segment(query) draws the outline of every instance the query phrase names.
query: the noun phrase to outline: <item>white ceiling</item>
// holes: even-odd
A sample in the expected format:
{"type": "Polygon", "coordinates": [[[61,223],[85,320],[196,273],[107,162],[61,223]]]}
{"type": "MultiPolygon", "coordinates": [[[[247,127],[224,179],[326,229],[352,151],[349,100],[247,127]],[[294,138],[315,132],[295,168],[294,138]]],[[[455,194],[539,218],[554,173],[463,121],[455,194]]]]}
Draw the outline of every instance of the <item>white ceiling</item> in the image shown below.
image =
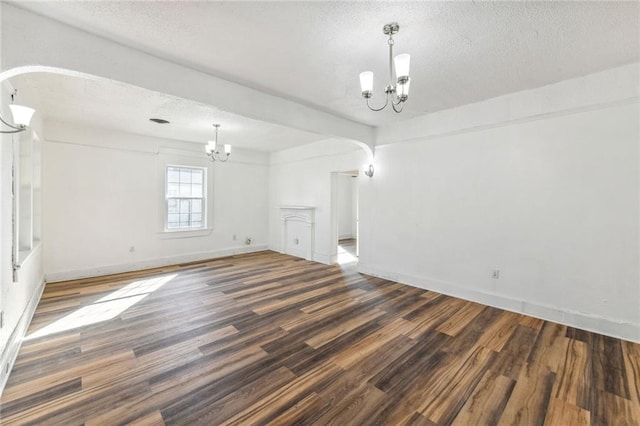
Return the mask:
{"type": "Polygon", "coordinates": [[[243,117],[219,110],[211,106],[133,86],[102,79],[88,79],[48,73],[30,73],[11,78],[12,86],[19,88],[19,96],[34,100],[37,107],[37,113],[48,119],[112,129],[125,132],[170,139],[203,143],[214,138],[214,123],[220,124],[219,142],[231,144],[236,147],[261,151],[277,151],[321,140],[327,137],[243,117]],[[148,121],[151,117],[167,119],[171,123],[161,125],[148,121]]]}
{"type": "Polygon", "coordinates": [[[148,2],[144,1],[62,2],[17,2],[21,7],[130,46],[220,77],[325,110],[344,117],[375,126],[534,87],[640,60],[639,23],[640,4],[636,2],[326,2],[148,2]],[[387,42],[380,28],[389,21],[398,21],[401,27],[395,43],[397,53],[406,52],[412,54],[411,95],[403,114],[397,115],[390,111],[374,113],[367,110],[361,99],[358,80],[359,71],[371,68],[376,74],[377,101],[381,103],[380,94],[386,78],[387,42]]]}

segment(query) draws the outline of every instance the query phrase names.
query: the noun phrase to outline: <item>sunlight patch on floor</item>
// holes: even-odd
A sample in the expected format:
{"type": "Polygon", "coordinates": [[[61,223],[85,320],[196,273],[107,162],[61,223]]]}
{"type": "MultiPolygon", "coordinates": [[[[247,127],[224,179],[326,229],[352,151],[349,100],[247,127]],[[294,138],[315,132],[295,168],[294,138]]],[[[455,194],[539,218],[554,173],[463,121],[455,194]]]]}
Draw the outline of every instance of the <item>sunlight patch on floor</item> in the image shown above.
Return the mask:
{"type": "Polygon", "coordinates": [[[357,258],[353,255],[340,246],[338,246],[338,264],[342,264],[340,265],[347,264],[357,262],[357,258]]]}
{"type": "Polygon", "coordinates": [[[154,291],[158,289],[178,275],[173,274],[145,280],[136,281],[106,296],[63,317],[29,335],[25,340],[33,339],[85,326],[107,321],[116,317],[126,310],[142,300],[154,291]]]}

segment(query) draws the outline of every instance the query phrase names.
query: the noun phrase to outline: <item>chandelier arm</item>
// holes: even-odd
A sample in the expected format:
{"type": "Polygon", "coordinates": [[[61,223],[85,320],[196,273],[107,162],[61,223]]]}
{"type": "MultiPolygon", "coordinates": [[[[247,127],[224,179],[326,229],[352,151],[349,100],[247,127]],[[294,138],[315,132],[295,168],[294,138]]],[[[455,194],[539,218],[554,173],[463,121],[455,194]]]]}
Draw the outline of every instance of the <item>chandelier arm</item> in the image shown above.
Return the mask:
{"type": "Polygon", "coordinates": [[[403,101],[400,101],[398,104],[392,103],[392,107],[394,111],[394,112],[398,113],[402,112],[404,103],[403,101]],[[400,105],[400,109],[395,108],[397,107],[395,106],[400,105]]]}
{"type": "Polygon", "coordinates": [[[398,102],[394,101],[392,102],[394,106],[402,105],[406,102],[407,98],[402,99],[400,96],[396,96],[395,98],[397,101],[398,102]]]}
{"type": "Polygon", "coordinates": [[[212,163],[218,161],[222,162],[226,162],[229,158],[231,154],[226,152],[224,158],[219,151],[215,151],[208,154],[207,154],[209,159],[212,163]]]}
{"type": "Polygon", "coordinates": [[[26,130],[26,128],[22,128],[20,129],[8,131],[0,131],[1,134],[12,134],[19,133],[25,130],[26,130]]]}
{"type": "MultiPolygon", "coordinates": [[[[7,122],[0,116],[0,122],[1,122],[7,126],[18,131],[22,131],[25,130],[26,127],[13,125],[7,122]]],[[[6,131],[2,133],[8,133],[6,131]]],[[[13,133],[15,132],[10,132],[13,133]]]]}
{"type": "Polygon", "coordinates": [[[383,110],[387,106],[389,102],[389,98],[388,93],[386,99],[386,100],[384,105],[382,107],[378,108],[377,109],[372,107],[369,103],[369,98],[366,99],[366,103],[369,109],[375,112],[377,112],[383,110]]]}

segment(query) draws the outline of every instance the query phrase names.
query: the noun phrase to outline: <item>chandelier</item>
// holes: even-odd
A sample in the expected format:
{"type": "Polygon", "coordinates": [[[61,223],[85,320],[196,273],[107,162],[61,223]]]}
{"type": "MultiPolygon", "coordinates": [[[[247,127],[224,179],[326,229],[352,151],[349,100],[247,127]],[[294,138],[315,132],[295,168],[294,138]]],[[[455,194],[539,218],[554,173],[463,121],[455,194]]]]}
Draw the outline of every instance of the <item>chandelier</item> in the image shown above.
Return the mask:
{"type": "Polygon", "coordinates": [[[26,130],[31,120],[32,116],[34,112],[34,109],[24,106],[13,104],[14,101],[17,96],[17,90],[13,90],[15,91],[11,95],[11,101],[12,103],[8,106],[11,110],[12,114],[15,124],[11,124],[4,120],[0,115],[0,120],[3,124],[12,129],[13,130],[0,130],[0,133],[16,133],[21,132],[26,130]]]}
{"type": "Polygon", "coordinates": [[[398,114],[402,111],[404,103],[408,98],[410,82],[409,74],[410,62],[410,54],[400,54],[393,58],[393,48],[394,44],[393,35],[399,33],[399,24],[395,22],[387,24],[383,28],[383,33],[389,36],[388,42],[389,48],[389,83],[385,88],[386,100],[383,106],[379,108],[375,108],[370,105],[369,100],[373,95],[373,71],[365,71],[359,74],[362,95],[366,100],[367,106],[373,111],[382,111],[389,103],[390,97],[393,110],[398,114]],[[396,79],[394,79],[394,67],[396,79]]]}
{"type": "Polygon", "coordinates": [[[217,161],[226,162],[231,154],[231,145],[227,144],[224,145],[224,155],[219,151],[218,136],[218,130],[220,126],[219,124],[212,124],[215,128],[215,140],[208,142],[206,146],[206,153],[212,163],[213,162],[217,161]]]}

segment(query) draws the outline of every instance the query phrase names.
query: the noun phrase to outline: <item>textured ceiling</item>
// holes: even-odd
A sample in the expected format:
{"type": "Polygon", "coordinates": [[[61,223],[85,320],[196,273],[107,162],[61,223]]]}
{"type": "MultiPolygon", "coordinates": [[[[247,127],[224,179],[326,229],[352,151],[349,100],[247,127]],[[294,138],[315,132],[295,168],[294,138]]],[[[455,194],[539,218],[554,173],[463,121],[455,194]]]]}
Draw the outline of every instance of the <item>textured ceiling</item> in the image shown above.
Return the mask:
{"type": "Polygon", "coordinates": [[[17,5],[118,42],[217,76],[328,111],[338,115],[375,126],[534,87],[640,60],[639,2],[251,2],[71,2],[24,2],[17,5]],[[410,97],[403,114],[397,115],[390,111],[371,113],[362,103],[357,76],[361,70],[372,69],[376,75],[374,102],[381,102],[380,95],[386,79],[387,44],[380,28],[389,21],[398,21],[401,27],[395,43],[397,53],[407,52],[412,55],[412,81],[410,97]]]}
{"type": "Polygon", "coordinates": [[[210,106],[128,85],[102,79],[87,79],[47,73],[29,73],[10,78],[11,83],[27,98],[35,100],[38,113],[49,119],[111,129],[131,133],[205,144],[214,134],[213,123],[221,124],[218,141],[231,144],[235,147],[263,151],[276,151],[321,140],[326,137],[246,118],[218,110],[210,106]],[[150,122],[151,117],[167,119],[171,123],[161,125],[150,122]]]}

